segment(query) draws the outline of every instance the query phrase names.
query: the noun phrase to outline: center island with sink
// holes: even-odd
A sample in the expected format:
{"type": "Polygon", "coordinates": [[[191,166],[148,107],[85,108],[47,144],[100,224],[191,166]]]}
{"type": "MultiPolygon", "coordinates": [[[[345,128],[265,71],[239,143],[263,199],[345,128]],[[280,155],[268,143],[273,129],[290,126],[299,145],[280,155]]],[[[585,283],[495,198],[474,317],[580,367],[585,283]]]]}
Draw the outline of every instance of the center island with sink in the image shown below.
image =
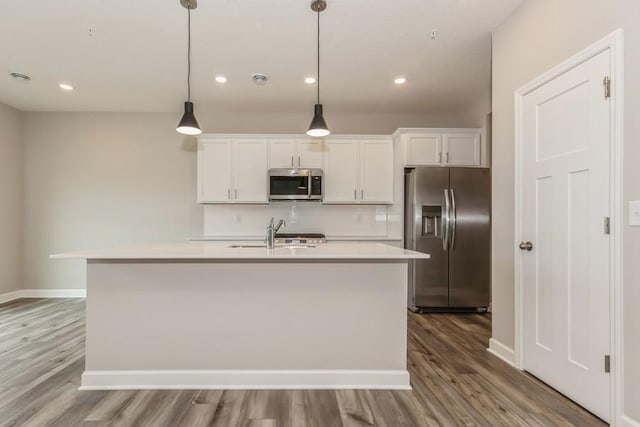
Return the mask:
{"type": "Polygon", "coordinates": [[[94,390],[119,389],[206,389],[359,388],[410,389],[407,367],[407,284],[408,264],[411,259],[427,259],[429,255],[378,243],[337,243],[276,245],[270,249],[264,242],[196,242],[175,244],[136,246],[55,254],[52,259],[87,259],[86,346],[86,364],[80,389],[94,390]]]}

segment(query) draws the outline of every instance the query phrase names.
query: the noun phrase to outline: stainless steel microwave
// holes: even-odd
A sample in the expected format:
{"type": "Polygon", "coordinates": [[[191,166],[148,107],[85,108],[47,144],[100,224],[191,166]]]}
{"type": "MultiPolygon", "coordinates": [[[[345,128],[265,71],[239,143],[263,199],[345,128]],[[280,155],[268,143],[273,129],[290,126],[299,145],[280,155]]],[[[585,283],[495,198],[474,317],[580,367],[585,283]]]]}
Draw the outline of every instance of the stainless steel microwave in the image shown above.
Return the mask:
{"type": "Polygon", "coordinates": [[[323,196],[323,171],[320,169],[279,169],[270,169],[268,172],[268,182],[269,200],[302,200],[306,201],[313,200],[322,200],[323,196]]]}

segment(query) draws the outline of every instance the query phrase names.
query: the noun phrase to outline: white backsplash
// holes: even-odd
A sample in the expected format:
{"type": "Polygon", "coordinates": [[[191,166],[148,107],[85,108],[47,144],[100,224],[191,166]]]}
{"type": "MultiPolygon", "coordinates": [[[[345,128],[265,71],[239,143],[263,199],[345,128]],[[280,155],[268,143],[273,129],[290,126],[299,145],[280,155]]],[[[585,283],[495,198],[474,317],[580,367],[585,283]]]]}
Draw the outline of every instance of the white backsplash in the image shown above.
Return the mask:
{"type": "Polygon", "coordinates": [[[275,202],[268,205],[206,205],[204,211],[204,236],[209,237],[251,237],[264,236],[266,227],[271,217],[286,220],[287,227],[279,231],[288,233],[303,232],[314,232],[323,233],[328,237],[389,237],[389,222],[394,220],[389,217],[389,206],[357,205],[324,205],[313,202],[275,202]]]}

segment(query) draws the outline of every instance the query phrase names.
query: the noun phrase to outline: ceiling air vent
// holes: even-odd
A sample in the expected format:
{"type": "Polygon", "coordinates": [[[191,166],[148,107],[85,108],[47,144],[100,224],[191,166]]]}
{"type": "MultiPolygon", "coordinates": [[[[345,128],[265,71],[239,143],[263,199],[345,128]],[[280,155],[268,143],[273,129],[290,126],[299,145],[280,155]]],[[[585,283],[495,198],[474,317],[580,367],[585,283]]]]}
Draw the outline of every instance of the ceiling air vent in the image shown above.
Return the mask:
{"type": "Polygon", "coordinates": [[[266,75],[259,73],[257,73],[252,75],[252,79],[255,84],[259,86],[264,86],[267,82],[268,78],[266,75]]]}

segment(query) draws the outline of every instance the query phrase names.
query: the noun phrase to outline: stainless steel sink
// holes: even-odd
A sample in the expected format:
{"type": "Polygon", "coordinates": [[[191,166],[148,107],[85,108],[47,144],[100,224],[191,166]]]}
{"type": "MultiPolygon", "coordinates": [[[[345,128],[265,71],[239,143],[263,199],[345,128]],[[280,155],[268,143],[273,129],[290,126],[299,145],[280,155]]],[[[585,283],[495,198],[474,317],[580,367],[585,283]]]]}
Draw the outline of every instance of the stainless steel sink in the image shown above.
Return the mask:
{"type": "MultiPolygon", "coordinates": [[[[316,245],[300,244],[285,244],[283,245],[275,245],[275,249],[281,248],[288,249],[295,249],[314,248],[316,245]]],[[[267,246],[263,244],[250,244],[244,245],[241,244],[237,245],[229,245],[228,248],[266,248],[267,246]]]]}

